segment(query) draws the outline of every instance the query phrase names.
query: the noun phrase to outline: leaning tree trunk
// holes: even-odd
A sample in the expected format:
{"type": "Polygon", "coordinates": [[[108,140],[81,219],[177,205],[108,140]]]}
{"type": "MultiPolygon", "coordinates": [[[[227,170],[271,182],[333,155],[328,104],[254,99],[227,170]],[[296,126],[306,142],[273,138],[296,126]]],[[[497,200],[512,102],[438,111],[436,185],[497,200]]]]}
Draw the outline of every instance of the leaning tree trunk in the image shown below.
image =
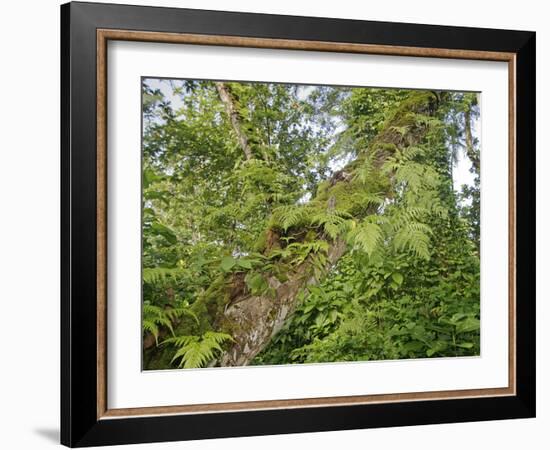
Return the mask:
{"type": "Polygon", "coordinates": [[[253,158],[252,151],[248,139],[241,126],[241,116],[235,103],[235,101],[229,88],[224,82],[214,82],[215,86],[219,96],[223,104],[230,121],[232,127],[235,133],[240,146],[244,153],[247,161],[253,158]]]}
{"type": "MultiPolygon", "coordinates": [[[[272,337],[276,335],[294,311],[297,305],[298,294],[305,286],[318,283],[310,270],[311,263],[306,261],[293,271],[286,282],[282,283],[274,276],[269,277],[268,282],[272,290],[270,295],[254,296],[246,296],[242,299],[235,299],[226,310],[222,322],[227,327],[233,331],[232,335],[235,342],[230,349],[223,354],[219,361],[221,366],[238,366],[247,365],[268,344],[272,337]]],[[[339,239],[330,246],[327,261],[328,266],[334,265],[345,252],[346,246],[344,239],[339,239]]]]}
{"type": "MultiPolygon", "coordinates": [[[[309,285],[317,283],[314,273],[314,260],[308,257],[304,262],[290,269],[285,281],[281,282],[275,275],[266,276],[270,289],[269,294],[251,295],[243,281],[242,274],[231,274],[224,284],[226,291],[226,303],[223,308],[212,309],[215,317],[211,318],[215,328],[225,330],[233,336],[234,342],[219,359],[217,363],[222,366],[239,366],[249,364],[255,356],[265,348],[270,341],[279,331],[295,310],[300,292],[309,285]]],[[[343,169],[335,173],[329,181],[328,200],[329,207],[334,208],[334,198],[331,193],[351,188],[353,183],[358,182],[353,172],[359,161],[370,158],[373,173],[380,173],[383,165],[396,150],[420,143],[426,135],[427,129],[424,121],[416,121],[416,114],[434,115],[438,105],[438,97],[435,93],[422,92],[413,94],[411,98],[406,100],[367,149],[359,153],[358,158],[343,169]]],[[[332,240],[318,230],[316,238],[324,240],[329,244],[326,260],[326,270],[337,263],[346,250],[346,242],[343,236],[332,240]]],[[[267,231],[267,245],[264,251],[267,257],[273,248],[282,248],[285,244],[280,230],[272,229],[267,231]]],[[[387,198],[392,195],[392,183],[388,180],[384,194],[387,198]]],[[[300,230],[294,230],[294,235],[299,236],[300,230]]],[[[375,210],[371,209],[367,214],[375,214],[375,210]]]]}

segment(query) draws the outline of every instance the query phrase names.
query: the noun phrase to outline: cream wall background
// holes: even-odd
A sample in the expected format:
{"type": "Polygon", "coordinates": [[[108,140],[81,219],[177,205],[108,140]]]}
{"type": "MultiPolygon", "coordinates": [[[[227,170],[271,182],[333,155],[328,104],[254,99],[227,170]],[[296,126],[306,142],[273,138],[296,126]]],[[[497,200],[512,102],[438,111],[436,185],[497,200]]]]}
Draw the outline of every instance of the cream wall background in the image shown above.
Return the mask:
{"type": "MultiPolygon", "coordinates": [[[[59,50],[59,0],[28,0],[5,2],[1,7],[0,45],[2,57],[0,76],[0,272],[0,332],[2,336],[0,356],[0,447],[8,449],[41,449],[56,446],[58,441],[59,403],[59,50]]],[[[223,448],[227,450],[298,448],[328,449],[388,448],[465,450],[470,449],[495,448],[503,450],[527,447],[534,450],[548,448],[550,440],[550,388],[547,382],[550,375],[550,327],[544,327],[550,311],[548,304],[550,289],[545,281],[550,273],[550,262],[545,256],[550,250],[549,215],[545,207],[550,191],[545,170],[550,165],[549,138],[546,132],[549,115],[550,89],[546,81],[550,79],[550,29],[547,22],[549,15],[544,2],[534,0],[489,2],[466,0],[451,3],[432,0],[394,0],[371,2],[317,0],[313,1],[281,0],[261,3],[253,0],[173,0],[153,1],[127,0],[135,4],[361,19],[532,30],[537,32],[537,124],[538,132],[537,177],[537,235],[538,379],[538,415],[537,419],[276,436],[131,446],[126,448],[191,449],[202,450],[223,448]]]]}

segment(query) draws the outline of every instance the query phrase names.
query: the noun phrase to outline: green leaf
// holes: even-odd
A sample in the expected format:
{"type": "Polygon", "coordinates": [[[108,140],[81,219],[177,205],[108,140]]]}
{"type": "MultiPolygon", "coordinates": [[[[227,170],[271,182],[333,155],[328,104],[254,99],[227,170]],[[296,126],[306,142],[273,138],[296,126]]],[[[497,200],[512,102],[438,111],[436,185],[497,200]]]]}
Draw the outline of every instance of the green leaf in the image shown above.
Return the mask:
{"type": "Polygon", "coordinates": [[[455,324],[459,323],[459,321],[466,317],[467,317],[467,315],[463,313],[457,313],[453,315],[450,320],[451,323],[455,324]]]}
{"type": "Polygon", "coordinates": [[[433,342],[429,349],[425,352],[428,357],[434,356],[433,355],[444,350],[448,347],[448,343],[444,341],[439,340],[434,342],[433,342]]]}
{"type": "Polygon", "coordinates": [[[228,272],[236,265],[237,261],[236,259],[230,256],[225,256],[227,257],[222,258],[220,266],[223,271],[228,272]]]}
{"type": "Polygon", "coordinates": [[[149,200],[153,200],[155,199],[163,201],[165,204],[169,204],[168,203],[167,193],[163,192],[155,191],[149,191],[144,193],[144,199],[149,200]]]}
{"type": "Polygon", "coordinates": [[[237,261],[239,266],[246,269],[252,269],[252,264],[250,260],[246,259],[240,259],[237,261]]]}
{"type": "Polygon", "coordinates": [[[264,292],[268,287],[268,283],[262,275],[258,273],[254,273],[244,279],[252,294],[260,294],[264,292]]]}
{"type": "Polygon", "coordinates": [[[456,327],[457,333],[466,333],[476,331],[480,329],[480,321],[477,319],[472,317],[468,317],[457,325],[456,327]]]}
{"type": "Polygon", "coordinates": [[[408,342],[403,345],[403,349],[408,353],[409,352],[417,352],[423,349],[425,345],[423,342],[417,341],[411,341],[409,342],[408,342]]]}
{"type": "Polygon", "coordinates": [[[470,342],[466,342],[464,343],[460,343],[456,344],[456,347],[465,348],[465,349],[469,349],[475,346],[474,345],[474,344],[470,342]]]}
{"type": "Polygon", "coordinates": [[[145,169],[143,172],[143,189],[146,189],[154,182],[162,180],[162,177],[154,173],[153,170],[149,169],[145,169]]]}
{"type": "Polygon", "coordinates": [[[401,285],[403,283],[403,279],[404,279],[403,275],[399,273],[392,273],[392,279],[399,285],[401,285]]]}
{"type": "Polygon", "coordinates": [[[173,230],[172,230],[168,227],[158,222],[153,222],[151,225],[151,230],[155,233],[162,236],[163,237],[171,244],[175,244],[177,242],[177,238],[173,230]]]}

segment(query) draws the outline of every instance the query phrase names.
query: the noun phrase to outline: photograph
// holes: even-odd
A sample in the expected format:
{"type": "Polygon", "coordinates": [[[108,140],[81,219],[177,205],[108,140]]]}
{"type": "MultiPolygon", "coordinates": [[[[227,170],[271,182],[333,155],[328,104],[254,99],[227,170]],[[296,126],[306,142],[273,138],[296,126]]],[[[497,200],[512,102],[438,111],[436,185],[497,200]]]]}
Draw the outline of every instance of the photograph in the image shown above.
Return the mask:
{"type": "MultiPolygon", "coordinates": [[[[66,2],[59,9],[55,51],[61,64],[47,77],[49,87],[59,77],[59,127],[42,120],[33,121],[59,136],[59,209],[53,208],[50,194],[35,207],[10,193],[16,189],[27,189],[34,201],[55,172],[41,162],[36,173],[20,173],[28,164],[8,164],[14,177],[8,200],[25,206],[28,218],[16,216],[18,225],[32,224],[28,236],[38,236],[46,244],[56,241],[36,232],[36,217],[46,227],[59,223],[59,357],[53,371],[59,395],[59,442],[70,447],[187,442],[244,437],[307,447],[322,433],[318,447],[353,446],[346,431],[409,446],[427,426],[445,439],[459,447],[496,445],[517,449],[537,414],[536,111],[537,21],[518,7],[510,15],[459,7],[453,19],[433,8],[389,8],[384,15],[356,3],[314,12],[294,4],[265,8],[250,4],[227,11],[224,6],[66,2]],[[451,426],[480,433],[459,433],[447,440],[451,426]],[[45,219],[42,209],[54,210],[57,222],[45,219]]],[[[12,108],[54,103],[17,100],[7,110],[26,131],[13,133],[23,143],[38,135],[40,143],[30,147],[42,158],[45,130],[29,134],[29,111],[19,113],[12,108]]],[[[36,48],[42,38],[17,55],[48,55],[36,48]]],[[[18,72],[36,78],[35,58],[18,72]]]]}
{"type": "Polygon", "coordinates": [[[481,92],[408,89],[401,87],[373,87],[291,84],[233,80],[179,79],[142,75],[141,94],[141,187],[142,367],[143,371],[324,363],[338,363],[431,358],[480,357],[480,212],[481,92]]]}

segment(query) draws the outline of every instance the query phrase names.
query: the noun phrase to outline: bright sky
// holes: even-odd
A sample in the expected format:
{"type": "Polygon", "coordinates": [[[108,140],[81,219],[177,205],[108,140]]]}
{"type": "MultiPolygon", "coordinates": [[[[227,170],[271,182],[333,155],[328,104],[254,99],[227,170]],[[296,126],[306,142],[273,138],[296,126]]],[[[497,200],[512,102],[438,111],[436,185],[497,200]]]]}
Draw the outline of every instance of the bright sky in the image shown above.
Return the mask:
{"type": "MultiPolygon", "coordinates": [[[[453,183],[455,191],[460,191],[462,185],[474,186],[474,175],[470,172],[471,164],[464,151],[459,151],[456,165],[453,166],[453,183]]],[[[170,101],[174,109],[179,109],[184,105],[180,96],[174,95],[170,84],[170,80],[162,79],[148,79],[146,84],[153,89],[160,89],[166,99],[170,101]]],[[[313,86],[305,86],[298,93],[299,99],[305,99],[314,88],[313,86]]],[[[473,124],[472,133],[474,137],[480,140],[480,122],[477,118],[473,124]]]]}
{"type": "Polygon", "coordinates": [[[455,191],[460,191],[462,185],[473,186],[474,182],[474,174],[470,172],[471,167],[471,163],[463,151],[459,151],[457,164],[453,166],[453,183],[455,191]]]}

